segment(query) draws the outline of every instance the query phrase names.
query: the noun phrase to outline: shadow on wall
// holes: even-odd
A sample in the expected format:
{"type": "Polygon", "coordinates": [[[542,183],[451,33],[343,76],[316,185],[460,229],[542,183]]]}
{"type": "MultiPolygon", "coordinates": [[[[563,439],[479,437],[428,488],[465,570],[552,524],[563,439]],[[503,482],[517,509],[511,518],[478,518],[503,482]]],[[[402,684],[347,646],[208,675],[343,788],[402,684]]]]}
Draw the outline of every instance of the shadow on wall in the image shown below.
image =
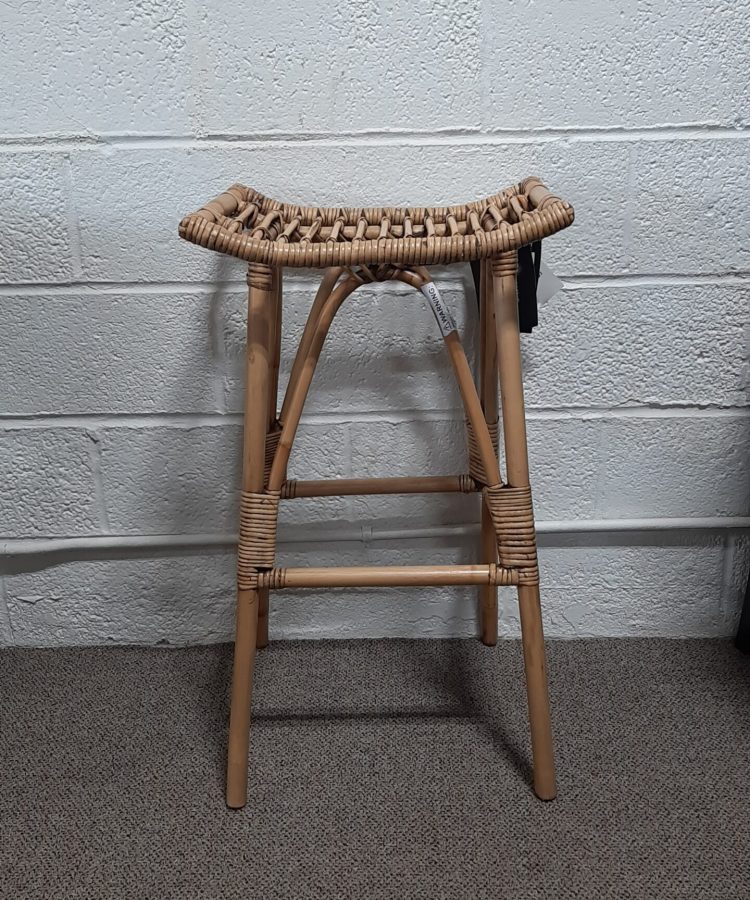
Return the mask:
{"type": "MultiPolygon", "coordinates": [[[[290,462],[290,477],[305,478],[465,472],[468,465],[460,397],[450,370],[446,370],[446,356],[438,330],[420,293],[397,286],[392,292],[387,286],[359,289],[344,305],[330,331],[305,405],[306,417],[299,428],[290,462]],[[446,432],[446,427],[434,421],[446,418],[460,424],[446,432]]],[[[410,508],[415,521],[430,525],[472,520],[473,514],[465,496],[382,497],[353,507],[347,500],[335,505],[311,499],[282,505],[282,523],[289,517],[297,525],[366,520],[369,524],[374,507],[381,519],[408,520],[410,508]]],[[[225,304],[223,325],[226,344],[227,401],[229,411],[241,415],[244,397],[245,298],[237,293],[225,304]]],[[[315,289],[290,280],[285,287],[284,332],[280,386],[282,394],[315,289]]],[[[475,302],[452,281],[459,320],[464,321],[468,354],[472,359],[476,330],[475,302]]]]}
{"type": "MultiPolygon", "coordinates": [[[[378,310],[361,309],[372,297],[355,294],[335,322],[310,392],[309,411],[331,413],[331,426],[301,427],[289,471],[293,477],[329,477],[374,474],[373,466],[386,475],[399,466],[406,475],[428,471],[450,473],[466,471],[466,446],[462,428],[436,441],[434,415],[463,422],[459,396],[450,373],[445,370],[444,352],[427,309],[415,310],[422,297],[402,293],[395,297],[385,294],[389,317],[385,330],[401,343],[381,357],[379,339],[374,346],[350,346],[353,318],[366,343],[368,324],[378,316],[378,310]],[[399,447],[382,440],[371,460],[368,455],[351,464],[346,431],[362,410],[369,413],[374,408],[396,410],[399,447]],[[405,320],[392,328],[390,315],[403,308],[405,320]],[[352,396],[354,384],[363,385],[364,395],[352,396]]],[[[234,261],[218,256],[214,280],[217,286],[207,299],[206,333],[214,371],[215,410],[233,417],[204,423],[192,416],[181,425],[178,416],[168,423],[147,428],[122,426],[107,430],[101,440],[102,469],[111,532],[129,534],[171,534],[226,533],[236,530],[238,489],[240,484],[245,331],[244,297],[228,279],[236,276],[234,261]]],[[[422,497],[412,504],[427,525],[470,520],[473,515],[464,497],[433,498],[433,517],[422,497]]],[[[170,372],[156,389],[164,391],[157,408],[178,411],[193,373],[187,368],[170,372]]],[[[300,525],[351,519],[340,507],[326,510],[314,501],[297,501],[294,520],[300,525]]],[[[294,319],[291,336],[298,339],[302,320],[299,307],[304,299],[305,313],[311,300],[297,287],[287,295],[287,321],[294,319]]],[[[467,343],[472,344],[477,330],[471,296],[466,297],[467,343]]],[[[403,501],[393,503],[393,519],[408,519],[408,510],[403,501]]],[[[288,373],[295,344],[285,343],[282,369],[288,373]]],[[[383,428],[394,421],[382,415],[383,428]]],[[[379,509],[387,510],[390,500],[383,500],[379,509]]],[[[365,432],[373,428],[366,422],[361,426],[365,432]]]]}
{"type": "MultiPolygon", "coordinates": [[[[235,422],[222,426],[200,423],[200,418],[184,407],[184,396],[193,396],[188,384],[195,374],[187,367],[166,372],[162,384],[154,386],[161,394],[159,406],[169,417],[169,421],[145,428],[138,424],[132,428],[114,429],[115,439],[102,442],[102,463],[107,509],[111,531],[115,533],[185,535],[188,540],[190,534],[233,531],[236,527],[235,517],[228,514],[230,495],[235,494],[239,482],[240,460],[238,441],[241,429],[235,422]],[[180,420],[183,413],[192,414],[183,424],[180,420]],[[171,416],[174,409],[182,412],[171,416]]],[[[213,372],[213,410],[223,414],[226,373],[223,333],[223,305],[229,279],[236,276],[230,259],[217,256],[212,281],[215,286],[206,297],[203,333],[213,372]]]]}

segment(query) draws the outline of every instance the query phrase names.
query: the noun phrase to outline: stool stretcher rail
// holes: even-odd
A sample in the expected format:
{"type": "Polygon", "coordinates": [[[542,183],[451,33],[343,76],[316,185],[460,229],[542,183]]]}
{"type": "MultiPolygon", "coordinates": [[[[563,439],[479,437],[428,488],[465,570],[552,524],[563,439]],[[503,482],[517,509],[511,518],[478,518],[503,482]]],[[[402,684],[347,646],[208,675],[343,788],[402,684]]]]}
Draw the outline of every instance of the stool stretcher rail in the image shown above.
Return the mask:
{"type": "Polygon", "coordinates": [[[517,571],[493,564],[485,565],[448,565],[376,567],[324,567],[278,568],[260,571],[257,576],[258,587],[276,589],[286,588],[339,587],[394,587],[497,584],[509,585],[518,583],[517,571]]]}
{"type": "Polygon", "coordinates": [[[335,496],[440,493],[473,493],[481,490],[481,486],[469,475],[433,476],[356,479],[288,480],[282,484],[281,499],[288,499],[335,496]]]}

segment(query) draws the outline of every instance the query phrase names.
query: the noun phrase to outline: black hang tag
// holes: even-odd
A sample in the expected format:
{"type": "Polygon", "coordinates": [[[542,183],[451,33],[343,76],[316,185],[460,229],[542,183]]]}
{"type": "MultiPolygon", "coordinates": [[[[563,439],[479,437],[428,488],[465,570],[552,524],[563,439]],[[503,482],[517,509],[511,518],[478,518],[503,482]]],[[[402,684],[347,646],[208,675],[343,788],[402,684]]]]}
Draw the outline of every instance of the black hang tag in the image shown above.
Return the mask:
{"type": "Polygon", "coordinates": [[[474,284],[476,301],[477,301],[477,307],[480,308],[480,279],[481,265],[479,260],[472,260],[470,263],[473,280],[474,284]]]}
{"type": "MultiPolygon", "coordinates": [[[[518,249],[518,262],[517,285],[519,312],[519,328],[522,333],[531,333],[533,328],[538,326],[537,286],[539,279],[541,260],[541,240],[518,249]]],[[[480,294],[480,263],[477,259],[470,262],[478,306],[480,294]]]]}
{"type": "Polygon", "coordinates": [[[518,250],[518,260],[517,286],[519,306],[519,328],[522,333],[531,333],[533,328],[538,326],[538,315],[537,288],[541,263],[541,240],[530,245],[526,245],[518,250]]]}

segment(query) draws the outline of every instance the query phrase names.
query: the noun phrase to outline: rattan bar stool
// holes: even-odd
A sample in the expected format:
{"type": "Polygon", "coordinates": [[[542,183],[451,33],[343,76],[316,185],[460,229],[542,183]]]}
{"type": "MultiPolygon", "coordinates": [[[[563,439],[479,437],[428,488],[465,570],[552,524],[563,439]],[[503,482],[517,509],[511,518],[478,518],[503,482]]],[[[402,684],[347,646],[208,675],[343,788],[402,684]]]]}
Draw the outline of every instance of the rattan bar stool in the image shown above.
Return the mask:
{"type": "Polygon", "coordinates": [[[497,641],[497,585],[517,585],[529,710],[535,792],[541,799],[553,799],[556,789],[540,603],[535,529],[529,480],[519,332],[517,277],[519,251],[573,223],[573,209],[535,178],[531,178],[483,200],[452,207],[316,208],[278,202],[238,183],[179,223],[180,236],[198,245],[247,260],[249,293],[243,467],[237,577],[238,592],[230,719],[226,797],[229,807],[241,807],[246,803],[250,714],[255,650],[268,644],[268,590],[295,587],[479,585],[482,641],[491,646],[497,641]],[[465,407],[469,456],[468,473],[454,476],[296,481],[286,479],[287,465],[302,411],[328,330],[342,304],[362,283],[401,280],[426,294],[440,328],[465,407]],[[274,565],[279,500],[298,497],[475,491],[482,493],[480,564],[400,567],[280,568],[274,565]],[[480,311],[480,370],[477,389],[453,319],[425,266],[469,261],[478,272],[480,311]],[[283,266],[323,268],[322,281],[310,309],[280,410],[278,400],[283,270],[283,266]],[[502,480],[498,459],[498,381],[502,411],[507,483],[502,480]]]}

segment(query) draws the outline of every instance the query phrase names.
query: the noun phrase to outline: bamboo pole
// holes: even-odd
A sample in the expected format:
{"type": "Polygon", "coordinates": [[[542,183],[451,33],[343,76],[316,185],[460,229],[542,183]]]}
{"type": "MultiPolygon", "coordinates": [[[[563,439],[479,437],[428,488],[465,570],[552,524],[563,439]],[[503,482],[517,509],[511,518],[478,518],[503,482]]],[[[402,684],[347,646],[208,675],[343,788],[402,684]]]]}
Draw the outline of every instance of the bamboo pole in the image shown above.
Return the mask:
{"type": "Polygon", "coordinates": [[[299,366],[296,382],[288,388],[285,398],[286,412],[283,413],[282,430],[276,454],[268,480],[268,490],[279,490],[284,479],[292,446],[307,395],[324,342],[334,318],[343,302],[362,283],[356,276],[350,276],[331,291],[319,304],[319,310],[312,309],[308,321],[312,321],[313,313],[316,317],[312,326],[307,351],[299,366]]]}
{"type": "Polygon", "coordinates": [[[453,331],[443,338],[452,363],[467,416],[473,429],[481,459],[488,478],[493,485],[500,483],[501,477],[498,462],[476,389],[471,371],[457,332],[453,331]]]}
{"type": "MultiPolygon", "coordinates": [[[[281,352],[282,324],[282,289],[283,269],[275,267],[272,271],[271,306],[269,310],[269,350],[270,354],[268,388],[267,428],[269,432],[275,427],[277,415],[278,389],[281,352]]],[[[268,646],[269,613],[270,600],[268,588],[261,588],[259,592],[258,619],[256,646],[259,650],[268,646]]]]}
{"type": "Polygon", "coordinates": [[[282,499],[359,495],[409,494],[433,493],[474,492],[478,490],[476,483],[469,475],[439,476],[378,478],[309,480],[295,480],[283,482],[281,489],[282,499]]]}
{"type": "Polygon", "coordinates": [[[516,277],[517,267],[517,253],[507,253],[492,261],[496,338],[508,483],[513,486],[525,486],[529,484],[529,475],[522,374],[522,365],[518,319],[516,277]]]}
{"type": "MultiPolygon", "coordinates": [[[[493,285],[501,397],[507,470],[510,485],[516,487],[528,486],[529,478],[516,281],[517,253],[505,253],[492,261],[493,285]]],[[[538,584],[519,585],[518,590],[534,770],[534,790],[541,799],[549,800],[556,796],[556,782],[539,588],[538,584]]]]}
{"type": "MultiPolygon", "coordinates": [[[[484,470],[492,485],[500,483],[501,479],[498,462],[484,416],[472,373],[458,333],[455,329],[442,336],[450,358],[466,414],[474,432],[480,457],[484,466],[484,470]]],[[[418,289],[432,281],[432,277],[426,268],[418,266],[411,270],[402,270],[394,274],[394,277],[418,289]]]]}
{"type": "MultiPolygon", "coordinates": [[[[269,267],[251,263],[248,269],[248,322],[242,491],[259,492],[263,490],[265,451],[265,438],[268,421],[268,407],[271,355],[269,350],[272,274],[269,267]]],[[[236,621],[236,631],[231,695],[226,796],[227,805],[233,808],[243,807],[246,801],[249,735],[253,672],[257,635],[259,595],[257,589],[238,590],[236,621]]]]}
{"type": "Polygon", "coordinates": [[[270,313],[270,331],[269,344],[271,356],[269,379],[269,402],[268,415],[269,427],[275,424],[277,415],[279,374],[281,357],[282,323],[283,305],[283,268],[274,268],[273,272],[272,293],[272,307],[270,313]]]}
{"type": "Polygon", "coordinates": [[[288,417],[289,405],[299,380],[300,374],[308,355],[311,342],[322,310],[343,271],[343,267],[327,268],[324,273],[312,304],[294,359],[279,418],[283,424],[288,417]]]}
{"type": "Polygon", "coordinates": [[[552,729],[541,610],[539,585],[518,585],[518,594],[529,713],[534,774],[534,791],[541,800],[553,800],[557,794],[552,729]]]}
{"type": "MultiPolygon", "coordinates": [[[[488,262],[482,260],[480,281],[480,398],[486,422],[492,424],[498,423],[498,390],[497,351],[495,330],[494,307],[492,301],[491,269],[488,262]]],[[[498,635],[498,593],[496,585],[489,584],[479,587],[481,641],[488,646],[495,646],[498,635]]],[[[484,564],[497,562],[497,542],[495,529],[489,509],[482,497],[481,508],[480,559],[484,564]]]]}
{"type": "Polygon", "coordinates": [[[425,566],[379,566],[278,568],[259,573],[260,583],[267,583],[275,589],[286,588],[389,587],[404,586],[475,585],[489,582],[495,575],[495,566],[481,565],[429,565],[425,566]]]}

